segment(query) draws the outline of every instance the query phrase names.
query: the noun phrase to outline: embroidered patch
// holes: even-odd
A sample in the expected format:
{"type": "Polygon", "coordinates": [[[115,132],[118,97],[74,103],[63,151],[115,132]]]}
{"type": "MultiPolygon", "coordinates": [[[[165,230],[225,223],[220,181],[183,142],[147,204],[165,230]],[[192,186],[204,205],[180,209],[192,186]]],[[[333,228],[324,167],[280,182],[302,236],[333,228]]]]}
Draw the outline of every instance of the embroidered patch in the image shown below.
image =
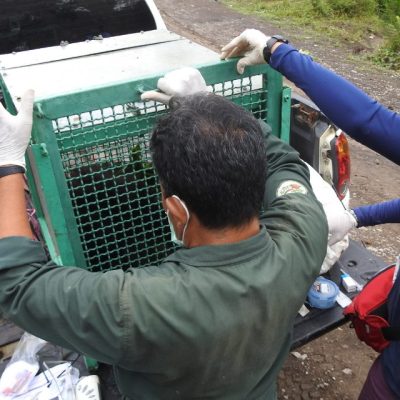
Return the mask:
{"type": "Polygon", "coordinates": [[[277,190],[277,197],[282,196],[288,194],[294,193],[298,193],[307,194],[308,192],[305,186],[304,186],[298,182],[291,180],[284,182],[280,184],[277,190]]]}

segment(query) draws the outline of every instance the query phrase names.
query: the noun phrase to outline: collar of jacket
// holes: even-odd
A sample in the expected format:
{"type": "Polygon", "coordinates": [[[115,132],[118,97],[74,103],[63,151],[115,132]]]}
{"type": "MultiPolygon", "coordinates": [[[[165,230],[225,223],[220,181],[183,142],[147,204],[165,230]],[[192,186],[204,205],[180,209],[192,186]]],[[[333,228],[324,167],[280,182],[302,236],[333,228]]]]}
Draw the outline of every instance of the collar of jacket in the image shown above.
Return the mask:
{"type": "Polygon", "coordinates": [[[256,257],[261,253],[265,251],[272,245],[272,241],[263,225],[260,225],[260,232],[256,235],[246,240],[230,244],[200,246],[188,249],[186,248],[181,248],[166,258],[164,262],[174,262],[183,263],[194,266],[203,267],[211,267],[231,265],[245,262],[256,257]]]}

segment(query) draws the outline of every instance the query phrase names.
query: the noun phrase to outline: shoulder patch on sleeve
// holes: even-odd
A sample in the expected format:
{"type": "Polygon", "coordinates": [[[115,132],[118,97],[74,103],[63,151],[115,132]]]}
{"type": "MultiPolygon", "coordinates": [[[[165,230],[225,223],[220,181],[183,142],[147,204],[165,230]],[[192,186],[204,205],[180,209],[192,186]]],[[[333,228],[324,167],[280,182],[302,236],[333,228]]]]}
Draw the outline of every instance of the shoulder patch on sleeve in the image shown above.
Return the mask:
{"type": "Polygon", "coordinates": [[[282,196],[287,194],[296,193],[307,194],[308,192],[307,188],[303,185],[296,181],[290,180],[281,183],[277,189],[276,193],[277,197],[282,196]]]}

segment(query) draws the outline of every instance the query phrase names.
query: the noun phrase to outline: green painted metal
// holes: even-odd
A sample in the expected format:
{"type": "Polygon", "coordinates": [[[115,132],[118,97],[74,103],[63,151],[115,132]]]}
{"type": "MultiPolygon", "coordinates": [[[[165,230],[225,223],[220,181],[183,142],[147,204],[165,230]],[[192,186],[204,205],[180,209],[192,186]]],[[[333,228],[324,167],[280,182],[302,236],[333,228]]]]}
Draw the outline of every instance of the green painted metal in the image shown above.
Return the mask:
{"type": "Polygon", "coordinates": [[[281,104],[281,127],[280,138],[287,143],[290,143],[290,127],[291,117],[290,119],[291,111],[291,88],[285,86],[282,91],[281,104]]]}
{"type": "Polygon", "coordinates": [[[6,107],[9,112],[14,115],[16,114],[16,109],[9,92],[4,82],[2,75],[0,75],[0,86],[6,107]]]}
{"type": "Polygon", "coordinates": [[[30,194],[32,200],[35,205],[35,214],[40,226],[41,232],[47,246],[51,258],[57,263],[62,264],[62,261],[54,238],[54,234],[50,233],[51,222],[49,217],[47,224],[43,209],[46,203],[41,196],[42,194],[38,172],[35,167],[35,163],[31,164],[31,160],[33,160],[33,152],[36,145],[33,145],[28,148],[26,160],[27,173],[27,177],[30,194]]]}
{"type": "MultiPolygon", "coordinates": [[[[116,140],[125,139],[131,136],[133,131],[142,131],[148,129],[149,124],[154,124],[161,112],[150,116],[144,115],[138,115],[131,119],[126,119],[114,121],[103,122],[100,127],[93,129],[93,126],[79,126],[76,127],[72,137],[68,131],[66,134],[60,133],[63,138],[63,147],[64,151],[77,150],[82,150],[91,145],[102,145],[109,142],[113,138],[116,140]]],[[[235,103],[250,109],[253,104],[258,105],[252,109],[253,113],[260,112],[259,106],[266,103],[264,93],[257,93],[253,94],[245,94],[231,98],[235,103]]]]}
{"type": "Polygon", "coordinates": [[[264,76],[265,86],[267,89],[267,103],[268,105],[266,122],[271,126],[273,135],[280,137],[281,131],[281,104],[282,82],[282,75],[275,70],[269,69],[267,74],[264,76]]]}
{"type": "MultiPolygon", "coordinates": [[[[29,181],[47,245],[52,256],[64,265],[75,265],[94,271],[100,271],[157,264],[175,249],[171,242],[168,222],[160,201],[161,197],[158,179],[152,167],[149,146],[150,135],[157,118],[167,111],[163,105],[140,102],[140,96],[142,92],[156,87],[159,76],[150,76],[127,82],[123,82],[46,99],[37,99],[34,111],[34,126],[30,156],[29,181]]],[[[266,65],[247,68],[243,75],[237,75],[235,59],[210,65],[198,66],[207,83],[215,93],[225,96],[248,110],[271,125],[273,133],[288,140],[289,113],[283,101],[282,76],[266,65]]]]}
{"type": "MultiPolygon", "coordinates": [[[[39,220],[46,243],[53,260],[58,260],[62,265],[71,266],[77,265],[78,266],[86,267],[86,263],[83,254],[78,232],[75,227],[74,216],[68,194],[62,190],[65,184],[65,178],[62,172],[62,166],[58,164],[58,172],[52,161],[49,152],[46,151],[46,146],[43,144],[39,145],[31,145],[30,149],[34,162],[34,166],[30,165],[28,169],[29,182],[34,182],[35,191],[36,195],[33,199],[36,209],[40,209],[39,220]],[[33,178],[34,172],[39,180],[33,178]]],[[[40,124],[36,124],[36,128],[40,129],[40,124]]],[[[57,157],[57,152],[53,155],[57,157]]]]}
{"type": "Polygon", "coordinates": [[[92,373],[97,371],[99,366],[97,361],[93,359],[86,357],[84,357],[84,361],[87,368],[89,372],[93,372],[92,373]]]}

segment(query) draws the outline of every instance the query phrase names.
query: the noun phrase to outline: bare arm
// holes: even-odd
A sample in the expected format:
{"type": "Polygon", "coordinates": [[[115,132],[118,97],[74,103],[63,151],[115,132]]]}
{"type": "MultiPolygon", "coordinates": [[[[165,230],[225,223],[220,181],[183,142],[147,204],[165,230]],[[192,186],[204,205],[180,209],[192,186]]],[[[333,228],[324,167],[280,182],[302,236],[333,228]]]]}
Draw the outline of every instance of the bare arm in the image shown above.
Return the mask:
{"type": "Polygon", "coordinates": [[[26,211],[23,171],[25,170],[25,152],[31,136],[33,103],[34,99],[34,94],[33,90],[28,90],[23,96],[18,115],[14,116],[8,113],[0,103],[0,239],[12,236],[33,237],[26,211]],[[11,172],[6,168],[10,166],[16,166],[21,172],[8,175],[11,172]]]}
{"type": "Polygon", "coordinates": [[[0,239],[5,237],[14,236],[21,236],[33,238],[33,236],[27,215],[26,208],[25,199],[23,174],[14,174],[0,178],[0,239]]]}

